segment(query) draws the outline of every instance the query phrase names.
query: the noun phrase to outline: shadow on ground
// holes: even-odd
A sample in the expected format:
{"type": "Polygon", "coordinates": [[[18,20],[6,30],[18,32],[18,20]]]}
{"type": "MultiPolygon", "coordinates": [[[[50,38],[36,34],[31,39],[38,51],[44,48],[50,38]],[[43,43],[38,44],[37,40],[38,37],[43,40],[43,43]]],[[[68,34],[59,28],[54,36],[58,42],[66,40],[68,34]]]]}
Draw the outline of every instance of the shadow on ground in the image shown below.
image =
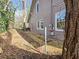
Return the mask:
{"type": "Polygon", "coordinates": [[[26,31],[19,30],[15,30],[19,33],[17,34],[21,34],[19,35],[23,37],[21,38],[23,38],[28,42],[34,46],[36,48],[40,47],[44,45],[44,40],[40,41],[42,42],[35,41],[32,37],[31,39],[31,34],[29,38],[28,33],[26,33],[26,31]]]}
{"type": "MultiPolygon", "coordinates": [[[[33,53],[19,48],[15,46],[11,45],[12,39],[12,35],[9,31],[4,34],[0,35],[0,47],[1,47],[3,51],[4,52],[0,53],[0,59],[61,59],[61,56],[57,55],[53,55],[53,56],[43,54],[33,53]]],[[[25,38],[29,39],[33,39],[28,37],[29,36],[24,36],[26,35],[21,33],[19,32],[18,31],[19,34],[25,38]],[[23,35],[21,35],[21,34],[22,34],[23,35]]],[[[33,40],[32,41],[30,40],[27,42],[33,42],[33,40]]],[[[35,43],[35,42],[34,41],[34,43],[35,43]]]]}

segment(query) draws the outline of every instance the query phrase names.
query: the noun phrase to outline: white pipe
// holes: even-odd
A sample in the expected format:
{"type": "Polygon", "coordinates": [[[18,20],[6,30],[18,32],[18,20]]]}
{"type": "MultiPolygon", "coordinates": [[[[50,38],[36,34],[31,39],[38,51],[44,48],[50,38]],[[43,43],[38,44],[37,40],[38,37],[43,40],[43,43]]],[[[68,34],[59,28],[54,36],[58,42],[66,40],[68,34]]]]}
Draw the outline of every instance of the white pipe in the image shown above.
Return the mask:
{"type": "Polygon", "coordinates": [[[47,55],[47,27],[45,27],[45,52],[47,55]]]}

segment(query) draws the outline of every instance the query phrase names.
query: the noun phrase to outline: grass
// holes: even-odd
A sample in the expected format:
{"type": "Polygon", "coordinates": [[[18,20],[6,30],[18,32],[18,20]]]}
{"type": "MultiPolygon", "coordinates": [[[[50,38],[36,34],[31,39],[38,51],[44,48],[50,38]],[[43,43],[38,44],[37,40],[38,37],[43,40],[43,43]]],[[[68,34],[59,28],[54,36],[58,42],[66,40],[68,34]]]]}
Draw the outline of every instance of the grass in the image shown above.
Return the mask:
{"type": "Polygon", "coordinates": [[[58,41],[60,42],[56,41],[52,41],[52,40],[48,42],[48,46],[49,45],[59,48],[62,48],[63,46],[63,42],[58,41]]]}
{"type": "MultiPolygon", "coordinates": [[[[30,44],[32,44],[35,48],[39,50],[39,48],[43,48],[44,49],[43,47],[45,46],[45,43],[44,43],[44,36],[32,32],[22,32],[22,31],[20,31],[21,33],[20,33],[22,35],[23,34],[24,36],[22,36],[23,37],[25,36],[26,38],[24,38],[26,41],[30,42],[30,44]],[[26,39],[28,37],[30,38],[26,39]],[[26,33],[24,34],[24,33],[26,33]],[[26,36],[27,36],[27,37],[26,36]]],[[[61,53],[62,51],[63,42],[59,40],[56,40],[56,39],[48,39],[49,41],[47,43],[48,48],[50,48],[50,50],[48,52],[49,54],[57,53],[56,51],[58,51],[58,53],[61,53]],[[53,49],[55,49],[53,50],[53,49]],[[55,51],[55,50],[57,50],[55,51]],[[51,53],[52,52],[52,53],[51,53]]],[[[43,53],[44,53],[44,50],[43,53]]],[[[40,50],[41,50],[41,49],[40,50]]]]}
{"type": "MultiPolygon", "coordinates": [[[[62,48],[63,46],[63,41],[60,40],[52,39],[49,38],[48,40],[50,40],[46,43],[48,43],[48,45],[54,46],[58,48],[62,48]]],[[[35,40],[39,43],[43,43],[44,45],[44,36],[42,35],[37,34],[32,32],[31,31],[29,35],[32,35],[36,37],[37,38],[33,40],[35,40]]],[[[32,38],[33,38],[33,37],[32,36],[32,38]]]]}
{"type": "MultiPolygon", "coordinates": [[[[14,29],[8,31],[10,32],[8,37],[12,36],[11,37],[9,40],[7,40],[6,39],[6,43],[8,41],[10,40],[11,41],[7,43],[10,44],[10,45],[18,47],[20,49],[25,50],[30,52],[37,53],[39,50],[39,52],[44,53],[44,52],[45,51],[41,52],[42,51],[41,48],[44,49],[45,46],[44,41],[44,36],[31,32],[23,32],[22,30],[22,33],[18,33],[20,32],[14,29]],[[24,39],[24,37],[25,37],[25,38],[24,39]]],[[[49,40],[48,43],[47,48],[48,46],[48,54],[50,55],[54,53],[58,53],[57,54],[62,52],[62,41],[58,41],[53,39],[51,40],[49,40]]],[[[5,34],[6,33],[2,33],[2,37],[5,41],[5,39],[7,37],[3,38],[5,34]]]]}
{"type": "Polygon", "coordinates": [[[44,45],[44,40],[41,36],[37,36],[36,34],[29,32],[27,35],[32,38],[35,42],[37,42],[36,46],[37,45],[36,47],[38,47],[44,45]],[[40,37],[40,38],[39,39],[39,37],[40,37]],[[38,45],[39,43],[39,46],[38,45]]]}

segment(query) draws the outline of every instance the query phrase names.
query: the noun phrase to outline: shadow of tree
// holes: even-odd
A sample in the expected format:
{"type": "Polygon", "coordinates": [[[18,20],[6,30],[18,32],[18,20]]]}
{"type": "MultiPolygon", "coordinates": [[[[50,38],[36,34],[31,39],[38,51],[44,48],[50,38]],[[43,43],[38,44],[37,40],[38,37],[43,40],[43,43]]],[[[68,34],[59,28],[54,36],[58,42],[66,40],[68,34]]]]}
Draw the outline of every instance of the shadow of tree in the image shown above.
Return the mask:
{"type": "Polygon", "coordinates": [[[43,54],[31,53],[33,52],[26,51],[22,49],[18,48],[15,46],[8,45],[4,51],[0,56],[0,59],[48,59],[48,56],[43,54]]]}
{"type": "MultiPolygon", "coordinates": [[[[26,51],[15,46],[13,46],[11,45],[12,35],[8,30],[7,33],[3,34],[5,35],[0,36],[0,47],[1,47],[3,51],[4,52],[0,54],[0,59],[36,59],[34,58],[39,59],[40,59],[41,55],[41,54],[34,53],[26,51]],[[39,58],[39,56],[40,56],[40,57],[39,58]]],[[[45,58],[46,58],[46,57],[45,56],[45,58]]]]}
{"type": "Polygon", "coordinates": [[[44,42],[40,43],[36,41],[32,38],[27,35],[26,31],[24,31],[16,29],[16,30],[21,37],[24,38],[24,39],[35,47],[37,48],[44,45],[44,42]]]}
{"type": "Polygon", "coordinates": [[[50,56],[48,55],[35,53],[24,50],[12,45],[11,46],[12,35],[9,31],[8,32],[1,36],[0,37],[0,47],[1,47],[3,51],[4,52],[0,54],[0,59],[60,59],[62,57],[58,55],[57,57],[56,55],[50,56]]]}

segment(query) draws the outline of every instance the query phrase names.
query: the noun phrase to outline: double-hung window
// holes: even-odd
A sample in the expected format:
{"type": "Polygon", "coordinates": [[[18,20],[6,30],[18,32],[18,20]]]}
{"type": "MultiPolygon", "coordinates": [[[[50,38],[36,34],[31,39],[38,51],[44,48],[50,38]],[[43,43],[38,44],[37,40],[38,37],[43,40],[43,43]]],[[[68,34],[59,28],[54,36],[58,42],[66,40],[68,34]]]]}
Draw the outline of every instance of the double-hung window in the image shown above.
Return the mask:
{"type": "Polygon", "coordinates": [[[45,21],[42,20],[38,21],[38,22],[37,26],[38,24],[37,29],[42,30],[44,30],[44,22],[45,21]]]}
{"type": "Polygon", "coordinates": [[[65,27],[65,14],[66,10],[64,9],[56,13],[55,18],[55,30],[58,31],[63,31],[65,27]]]}
{"type": "Polygon", "coordinates": [[[39,0],[38,0],[36,4],[36,15],[38,13],[40,8],[39,4],[39,0]]]}

